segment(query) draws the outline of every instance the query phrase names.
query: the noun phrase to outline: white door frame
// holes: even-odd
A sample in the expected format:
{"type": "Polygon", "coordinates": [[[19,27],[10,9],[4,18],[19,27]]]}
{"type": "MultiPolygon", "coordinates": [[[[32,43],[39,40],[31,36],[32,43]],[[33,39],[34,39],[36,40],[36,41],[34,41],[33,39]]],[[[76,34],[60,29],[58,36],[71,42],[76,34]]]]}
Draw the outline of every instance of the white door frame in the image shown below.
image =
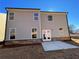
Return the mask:
{"type": "Polygon", "coordinates": [[[42,31],[42,40],[45,41],[51,41],[51,30],[49,29],[45,29],[43,30],[42,31]],[[44,38],[45,35],[45,40],[44,38]]]}

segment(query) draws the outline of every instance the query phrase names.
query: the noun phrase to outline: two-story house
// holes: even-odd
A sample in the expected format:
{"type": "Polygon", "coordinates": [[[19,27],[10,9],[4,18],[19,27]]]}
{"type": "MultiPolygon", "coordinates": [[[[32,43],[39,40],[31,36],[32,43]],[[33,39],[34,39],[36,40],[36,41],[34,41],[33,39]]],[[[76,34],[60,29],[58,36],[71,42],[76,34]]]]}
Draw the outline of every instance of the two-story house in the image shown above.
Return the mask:
{"type": "Polygon", "coordinates": [[[44,41],[59,40],[69,40],[70,38],[68,27],[67,16],[67,12],[56,12],[42,11],[40,9],[34,8],[9,8],[5,9],[7,10],[7,20],[6,27],[6,31],[5,35],[6,33],[5,38],[7,40],[22,40],[37,39],[35,40],[42,39],[44,41]]]}

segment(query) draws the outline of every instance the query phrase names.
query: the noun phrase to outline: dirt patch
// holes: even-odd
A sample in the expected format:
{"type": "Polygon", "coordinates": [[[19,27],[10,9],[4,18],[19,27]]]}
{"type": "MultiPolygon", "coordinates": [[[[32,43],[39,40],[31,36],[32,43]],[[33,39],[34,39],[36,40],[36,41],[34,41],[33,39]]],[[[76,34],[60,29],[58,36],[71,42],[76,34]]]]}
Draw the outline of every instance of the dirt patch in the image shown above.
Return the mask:
{"type": "MultiPolygon", "coordinates": [[[[79,59],[79,48],[73,49],[60,50],[56,51],[45,52],[43,49],[41,44],[35,44],[37,45],[32,45],[20,46],[19,44],[19,47],[13,47],[9,48],[6,46],[4,46],[8,48],[0,48],[0,59],[79,59]]],[[[69,41],[69,43],[70,43],[70,42],[69,41]]]]}

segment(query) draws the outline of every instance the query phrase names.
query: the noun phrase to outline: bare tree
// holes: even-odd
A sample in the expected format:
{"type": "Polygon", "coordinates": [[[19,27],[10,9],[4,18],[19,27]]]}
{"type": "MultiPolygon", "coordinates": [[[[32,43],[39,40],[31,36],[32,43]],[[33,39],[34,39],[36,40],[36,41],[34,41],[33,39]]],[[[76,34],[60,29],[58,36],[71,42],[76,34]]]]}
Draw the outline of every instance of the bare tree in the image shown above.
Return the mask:
{"type": "Polygon", "coordinates": [[[69,31],[72,35],[75,31],[75,27],[76,29],[75,25],[71,24],[70,26],[69,24],[69,31]]]}
{"type": "Polygon", "coordinates": [[[78,28],[75,32],[75,33],[79,33],[79,29],[78,28]]]}

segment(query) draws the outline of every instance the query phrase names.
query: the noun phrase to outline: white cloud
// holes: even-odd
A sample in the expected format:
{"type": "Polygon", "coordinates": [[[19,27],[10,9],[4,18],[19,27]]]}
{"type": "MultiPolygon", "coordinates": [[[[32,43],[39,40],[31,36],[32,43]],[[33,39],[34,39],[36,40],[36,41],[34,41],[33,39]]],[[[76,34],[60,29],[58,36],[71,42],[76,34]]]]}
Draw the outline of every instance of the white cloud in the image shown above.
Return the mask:
{"type": "Polygon", "coordinates": [[[52,9],[48,9],[48,11],[55,11],[52,9]]]}

